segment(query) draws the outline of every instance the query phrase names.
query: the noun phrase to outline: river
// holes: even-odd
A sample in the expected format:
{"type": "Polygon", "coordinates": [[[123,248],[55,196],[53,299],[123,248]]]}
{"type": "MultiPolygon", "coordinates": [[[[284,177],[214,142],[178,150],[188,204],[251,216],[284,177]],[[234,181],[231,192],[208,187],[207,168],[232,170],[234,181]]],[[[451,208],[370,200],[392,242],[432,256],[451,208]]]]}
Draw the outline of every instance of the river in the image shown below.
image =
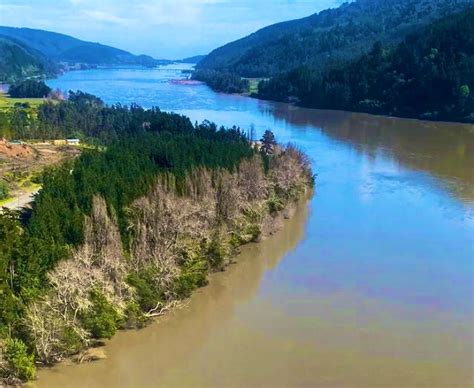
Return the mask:
{"type": "Polygon", "coordinates": [[[271,128],[280,142],[292,142],[309,154],[318,175],[316,193],[307,205],[303,205],[280,233],[260,244],[246,246],[235,264],[223,273],[213,274],[209,286],[198,290],[183,308],[141,330],[120,332],[105,347],[107,360],[81,365],[60,365],[40,371],[37,387],[156,387],[272,387],[295,386],[330,387],[468,387],[474,379],[474,126],[444,123],[433,123],[348,113],[310,110],[237,96],[214,93],[204,85],[175,85],[168,80],[181,77],[185,64],[155,69],[105,69],[71,72],[49,82],[50,86],[64,90],[79,89],[99,96],[107,103],[137,104],[185,114],[195,121],[207,119],[226,126],[236,125],[246,129],[253,125],[258,134],[271,128]]]}

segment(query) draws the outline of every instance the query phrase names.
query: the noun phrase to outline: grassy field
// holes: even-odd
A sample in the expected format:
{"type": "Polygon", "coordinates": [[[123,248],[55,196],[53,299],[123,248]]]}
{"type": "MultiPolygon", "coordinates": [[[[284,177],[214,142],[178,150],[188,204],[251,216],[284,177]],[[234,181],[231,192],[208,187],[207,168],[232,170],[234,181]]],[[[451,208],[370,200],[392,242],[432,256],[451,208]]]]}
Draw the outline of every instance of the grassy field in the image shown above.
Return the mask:
{"type": "Polygon", "coordinates": [[[44,100],[43,98],[10,98],[7,94],[0,92],[0,109],[8,109],[12,107],[17,103],[27,103],[32,107],[34,108],[38,106],[45,101],[44,100]]]}

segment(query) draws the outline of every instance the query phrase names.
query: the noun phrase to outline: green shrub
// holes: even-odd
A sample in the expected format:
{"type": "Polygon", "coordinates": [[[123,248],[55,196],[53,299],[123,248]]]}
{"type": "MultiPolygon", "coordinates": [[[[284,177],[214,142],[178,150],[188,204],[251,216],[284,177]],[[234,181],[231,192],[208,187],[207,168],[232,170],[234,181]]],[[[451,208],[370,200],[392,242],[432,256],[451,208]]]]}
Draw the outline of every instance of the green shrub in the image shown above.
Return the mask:
{"type": "Polygon", "coordinates": [[[249,224],[245,229],[245,234],[251,236],[251,241],[255,242],[256,241],[260,238],[262,232],[260,226],[256,224],[249,224]]]}
{"type": "Polygon", "coordinates": [[[123,324],[123,328],[128,329],[138,328],[142,328],[146,323],[147,319],[140,307],[140,305],[135,302],[131,302],[126,306],[125,313],[125,319],[123,324]]]}
{"type": "Polygon", "coordinates": [[[1,181],[0,182],[0,200],[3,200],[8,198],[10,194],[10,192],[8,186],[5,182],[1,181]]]}
{"type": "Polygon", "coordinates": [[[8,338],[4,348],[4,358],[7,364],[8,372],[15,377],[25,381],[33,379],[36,374],[36,370],[34,360],[34,355],[28,353],[27,347],[21,340],[13,338],[8,338]]]}
{"type": "Polygon", "coordinates": [[[175,281],[173,289],[176,295],[180,298],[185,298],[191,296],[191,294],[196,288],[205,286],[208,282],[207,278],[208,266],[206,260],[196,260],[189,262],[184,266],[181,274],[175,281]]]}
{"type": "Polygon", "coordinates": [[[162,290],[157,289],[154,285],[156,283],[154,279],[159,276],[154,269],[150,268],[151,269],[143,270],[137,273],[133,273],[129,275],[127,281],[129,285],[135,288],[136,292],[137,301],[140,307],[144,311],[148,311],[154,308],[163,298],[163,294],[162,290]]]}
{"type": "Polygon", "coordinates": [[[270,212],[271,213],[275,213],[280,211],[284,209],[285,207],[284,201],[276,195],[274,193],[267,201],[268,208],[270,212]]]}
{"type": "Polygon", "coordinates": [[[74,329],[70,327],[66,327],[63,331],[61,337],[61,346],[65,353],[70,355],[75,354],[82,350],[85,345],[83,341],[79,335],[74,329]]]}
{"type": "Polygon", "coordinates": [[[236,249],[243,244],[247,242],[242,236],[237,233],[232,233],[229,240],[229,244],[231,248],[231,249],[235,250],[236,249]]]}
{"type": "Polygon", "coordinates": [[[206,255],[212,268],[221,268],[223,265],[228,252],[227,251],[225,244],[222,240],[217,237],[212,240],[208,246],[207,249],[206,255]]]}
{"type": "Polygon", "coordinates": [[[91,292],[91,299],[92,305],[86,312],[82,314],[81,318],[84,328],[90,332],[93,338],[99,339],[104,338],[111,338],[115,333],[121,318],[117,311],[114,307],[100,291],[95,290],[91,292]]]}

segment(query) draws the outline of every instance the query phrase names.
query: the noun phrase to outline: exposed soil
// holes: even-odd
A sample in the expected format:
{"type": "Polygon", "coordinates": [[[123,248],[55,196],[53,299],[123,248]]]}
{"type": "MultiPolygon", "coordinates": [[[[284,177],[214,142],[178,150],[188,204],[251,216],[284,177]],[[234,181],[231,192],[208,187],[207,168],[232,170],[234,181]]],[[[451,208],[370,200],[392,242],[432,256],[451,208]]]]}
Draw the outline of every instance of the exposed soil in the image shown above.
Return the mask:
{"type": "Polygon", "coordinates": [[[29,144],[12,144],[2,138],[0,141],[0,180],[6,183],[10,189],[11,200],[1,203],[1,206],[5,206],[11,208],[16,208],[25,206],[39,189],[38,185],[34,183],[34,177],[40,173],[44,168],[61,162],[67,159],[77,157],[81,152],[79,148],[71,146],[55,146],[48,142],[29,144]]]}

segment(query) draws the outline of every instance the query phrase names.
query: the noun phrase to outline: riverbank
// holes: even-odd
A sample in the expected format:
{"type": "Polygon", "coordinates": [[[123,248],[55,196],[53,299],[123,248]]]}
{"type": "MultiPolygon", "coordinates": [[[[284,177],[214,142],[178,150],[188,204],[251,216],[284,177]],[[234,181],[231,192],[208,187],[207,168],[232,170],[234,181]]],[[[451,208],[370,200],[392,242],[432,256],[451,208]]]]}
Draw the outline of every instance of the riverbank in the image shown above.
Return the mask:
{"type": "Polygon", "coordinates": [[[470,125],[474,127],[474,118],[469,121],[446,121],[442,119],[438,119],[431,117],[415,118],[402,115],[395,115],[397,114],[390,115],[364,111],[365,110],[353,111],[341,109],[328,109],[306,106],[302,104],[296,99],[291,98],[287,101],[282,101],[264,98],[258,94],[258,88],[254,84],[248,92],[235,93],[242,96],[252,98],[261,101],[267,101],[277,103],[282,103],[304,109],[310,109],[315,111],[336,112],[365,115],[375,117],[389,118],[409,120],[417,122],[433,122],[443,124],[463,125],[465,126],[470,125]]]}
{"type": "MultiPolygon", "coordinates": [[[[234,313],[240,309],[240,304],[252,299],[258,292],[262,279],[278,265],[285,255],[292,251],[303,238],[309,211],[308,201],[310,196],[305,196],[297,205],[290,218],[282,220],[282,227],[279,231],[257,243],[250,243],[243,246],[224,271],[213,272],[209,276],[209,285],[195,291],[189,299],[185,300],[180,308],[176,308],[139,330],[122,330],[102,347],[98,348],[106,358],[96,362],[80,364],[73,362],[62,363],[50,368],[41,368],[38,372],[38,379],[34,384],[35,388],[46,388],[67,386],[72,388],[89,387],[132,387],[153,385],[174,387],[191,385],[208,386],[215,386],[217,380],[207,380],[214,371],[219,377],[219,382],[225,385],[249,386],[249,378],[262,365],[282,353],[267,353],[261,363],[247,369],[248,373],[236,375],[230,368],[236,364],[242,366],[241,359],[243,348],[225,350],[219,347],[200,357],[200,352],[207,348],[207,341],[215,342],[222,337],[235,338],[235,330],[226,331],[234,313]],[[203,364],[212,359],[209,364],[219,366],[214,368],[198,366],[199,372],[196,376],[186,373],[173,373],[177,368],[189,368],[194,362],[194,356],[201,359],[203,364]],[[224,361],[229,357],[235,357],[235,362],[218,364],[214,360],[214,356],[224,361]],[[131,376],[130,371],[138,372],[131,376]]],[[[292,317],[293,322],[299,318],[292,317]]],[[[263,350],[255,349],[251,352],[263,350]]]]}
{"type": "MultiPolygon", "coordinates": [[[[78,360],[91,359],[87,349],[102,340],[111,338],[118,329],[140,328],[153,318],[162,315],[189,297],[194,290],[207,284],[207,276],[210,272],[223,270],[231,261],[241,245],[257,241],[279,229],[282,218],[289,217],[293,209],[293,204],[312,187],[313,179],[309,162],[305,155],[291,146],[275,148],[270,156],[253,150],[242,136],[232,138],[233,131],[226,135],[232,140],[226,147],[239,162],[233,170],[198,167],[186,171],[184,176],[177,176],[169,172],[159,174],[147,195],[138,197],[125,208],[117,207],[111,209],[112,203],[100,195],[93,195],[90,214],[84,214],[83,238],[76,247],[67,251],[67,255],[45,274],[49,281],[38,296],[26,305],[23,320],[17,324],[28,333],[27,342],[33,349],[36,362],[43,365],[50,365],[73,357],[78,360]],[[246,152],[239,158],[237,152],[246,152]]],[[[31,379],[34,373],[26,361],[30,357],[22,341],[16,338],[5,343],[2,373],[6,380],[31,379]],[[22,353],[25,361],[8,355],[22,353]],[[19,348],[13,353],[12,346],[19,348]]],[[[143,153],[143,147],[151,140],[158,141],[162,138],[144,137],[142,145],[129,149],[125,142],[107,149],[108,157],[104,159],[100,153],[79,159],[73,168],[80,171],[82,161],[88,168],[104,162],[109,166],[108,170],[120,168],[122,154],[143,153]]],[[[55,178],[46,179],[54,189],[49,194],[59,198],[75,196],[82,198],[80,193],[70,191],[81,176],[71,175],[66,166],[64,170],[57,170],[55,178]],[[59,179],[63,180],[62,185],[56,186],[59,179]]],[[[33,221],[51,217],[57,202],[43,216],[41,206],[49,206],[48,188],[44,188],[35,205],[33,221]]],[[[219,142],[214,142],[210,151],[218,153],[222,146],[219,142]]],[[[211,131],[207,136],[225,136],[211,131]]],[[[202,160],[201,152],[194,150],[198,159],[202,160]]],[[[196,135],[196,145],[204,140],[196,135]]],[[[117,177],[121,183],[123,171],[117,177]]],[[[90,184],[80,182],[87,188],[90,184]]],[[[142,155],[147,164],[149,159],[142,155]]],[[[4,223],[14,221],[5,219],[4,223]]]]}
{"type": "MultiPolygon", "coordinates": [[[[81,386],[87,381],[91,368],[109,369],[108,363],[117,357],[135,357],[129,351],[125,351],[121,345],[116,349],[117,344],[130,337],[151,335],[154,330],[163,331],[164,338],[172,334],[161,325],[166,325],[178,315],[187,315],[198,313],[197,317],[203,318],[206,314],[203,310],[209,307],[203,306],[196,309],[194,305],[205,293],[215,293],[216,289],[222,291],[222,287],[236,289],[242,287],[246,290],[255,289],[254,279],[259,276],[262,268],[278,261],[283,253],[291,248],[302,236],[304,221],[307,215],[308,201],[314,193],[310,189],[306,194],[277,214],[272,217],[260,241],[246,243],[233,253],[222,270],[215,271],[209,274],[209,284],[197,290],[187,299],[164,311],[160,315],[150,319],[145,326],[137,330],[124,329],[118,332],[112,339],[65,360],[56,365],[38,369],[38,379],[34,384],[35,388],[64,385],[81,386]],[[71,367],[83,377],[70,381],[63,372],[71,371],[71,367]],[[238,283],[234,277],[236,270],[243,275],[238,283]],[[261,249],[271,252],[269,257],[260,253],[261,249]],[[94,361],[94,365],[89,364],[94,361]]],[[[102,373],[104,381],[102,386],[120,386],[121,382],[115,380],[115,373],[102,373]]],[[[151,378],[148,373],[143,375],[144,381],[140,385],[146,384],[151,378]]],[[[200,329],[195,327],[191,332],[199,337],[200,329]]],[[[231,307],[226,305],[221,307],[226,311],[231,307]]],[[[162,352],[165,350],[159,346],[155,349],[162,352]]],[[[182,340],[188,344],[189,336],[182,340]]],[[[167,357],[162,357],[159,362],[164,362],[167,357]]],[[[160,375],[164,371],[158,367],[160,375]]]]}

